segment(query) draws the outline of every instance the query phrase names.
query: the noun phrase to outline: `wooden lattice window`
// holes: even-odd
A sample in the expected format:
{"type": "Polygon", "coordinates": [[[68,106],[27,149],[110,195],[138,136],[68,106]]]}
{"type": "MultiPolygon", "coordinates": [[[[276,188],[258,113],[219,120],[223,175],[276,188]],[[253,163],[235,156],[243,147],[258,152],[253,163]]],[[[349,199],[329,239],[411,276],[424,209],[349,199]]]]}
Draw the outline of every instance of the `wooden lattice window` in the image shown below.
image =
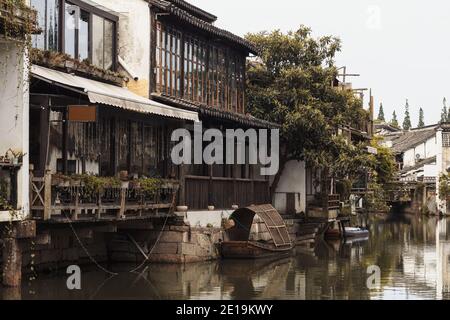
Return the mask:
{"type": "Polygon", "coordinates": [[[448,133],[443,133],[443,140],[442,138],[443,147],[450,147],[450,132],[448,133]]]}
{"type": "Polygon", "coordinates": [[[156,62],[156,78],[157,92],[160,93],[175,97],[181,97],[181,33],[173,28],[163,26],[161,23],[157,23],[156,29],[157,33],[156,62]]]}

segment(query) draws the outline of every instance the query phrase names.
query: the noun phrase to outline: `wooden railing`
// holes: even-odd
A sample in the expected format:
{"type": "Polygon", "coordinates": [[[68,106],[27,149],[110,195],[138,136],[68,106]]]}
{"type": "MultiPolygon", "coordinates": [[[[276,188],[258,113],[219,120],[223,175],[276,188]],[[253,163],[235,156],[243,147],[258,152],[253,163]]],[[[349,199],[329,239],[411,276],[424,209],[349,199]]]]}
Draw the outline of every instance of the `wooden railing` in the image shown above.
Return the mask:
{"type": "Polygon", "coordinates": [[[204,210],[213,205],[217,209],[230,209],[234,205],[241,207],[246,207],[246,206],[270,203],[269,188],[269,183],[265,180],[239,179],[214,177],[186,176],[185,179],[186,205],[191,210],[204,210]]]}
{"type": "Polygon", "coordinates": [[[179,187],[178,181],[163,181],[161,186],[153,192],[149,193],[138,187],[131,187],[129,183],[123,182],[121,187],[111,187],[105,186],[99,191],[95,191],[79,182],[62,183],[53,178],[51,174],[46,174],[45,177],[31,177],[30,185],[31,189],[30,196],[30,205],[34,218],[46,220],[51,220],[65,219],[68,217],[72,220],[118,220],[123,219],[158,215],[160,210],[170,214],[173,211],[176,203],[176,197],[179,187]]]}
{"type": "Polygon", "coordinates": [[[331,195],[328,195],[328,210],[339,210],[340,208],[340,195],[333,194],[329,194],[331,195]]]}

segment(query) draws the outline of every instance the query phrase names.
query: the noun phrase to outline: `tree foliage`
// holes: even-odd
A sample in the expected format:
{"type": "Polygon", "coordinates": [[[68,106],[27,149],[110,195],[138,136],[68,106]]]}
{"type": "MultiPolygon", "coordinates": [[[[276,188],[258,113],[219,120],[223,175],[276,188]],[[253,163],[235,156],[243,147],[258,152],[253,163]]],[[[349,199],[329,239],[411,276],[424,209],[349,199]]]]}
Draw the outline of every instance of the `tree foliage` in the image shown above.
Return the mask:
{"type": "Polygon", "coordinates": [[[385,117],[383,108],[383,104],[381,103],[380,102],[380,106],[378,115],[377,120],[380,122],[384,123],[385,121],[385,117]]]}
{"type": "Polygon", "coordinates": [[[409,130],[413,127],[412,126],[409,109],[409,103],[407,98],[405,106],[405,115],[403,123],[403,129],[405,130],[409,130]]]}
{"type": "Polygon", "coordinates": [[[448,122],[449,118],[448,114],[447,103],[445,96],[443,100],[443,105],[441,115],[441,123],[443,123],[448,122]]]}
{"type": "Polygon", "coordinates": [[[391,126],[396,128],[400,128],[399,125],[399,124],[396,113],[394,110],[393,113],[392,118],[390,124],[391,126]]]}
{"type": "Polygon", "coordinates": [[[338,74],[334,62],[335,54],[341,50],[340,40],[331,36],[312,38],[310,28],[301,26],[298,30],[284,33],[278,30],[269,33],[265,32],[246,35],[247,39],[255,44],[260,53],[261,61],[248,63],[247,84],[248,110],[255,116],[280,124],[282,144],[280,159],[282,163],[288,160],[306,160],[320,168],[326,168],[333,177],[342,177],[356,172],[365,166],[367,161],[364,146],[350,144],[343,136],[337,135],[338,128],[346,126],[356,127],[363,121],[369,120],[369,113],[362,108],[362,101],[350,90],[333,87],[338,74]]]}
{"type": "Polygon", "coordinates": [[[422,108],[420,108],[419,113],[419,117],[418,128],[422,128],[425,127],[424,114],[424,112],[422,108]]]}

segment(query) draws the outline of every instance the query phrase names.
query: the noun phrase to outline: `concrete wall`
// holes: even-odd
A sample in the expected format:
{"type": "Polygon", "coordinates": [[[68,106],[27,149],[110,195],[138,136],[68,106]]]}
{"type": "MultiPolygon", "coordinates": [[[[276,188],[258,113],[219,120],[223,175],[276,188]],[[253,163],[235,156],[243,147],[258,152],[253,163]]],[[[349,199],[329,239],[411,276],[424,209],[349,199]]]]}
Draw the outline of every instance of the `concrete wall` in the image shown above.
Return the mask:
{"type": "MultiPolygon", "coordinates": [[[[150,14],[148,2],[143,0],[129,0],[125,1],[109,0],[95,0],[95,2],[120,14],[119,21],[119,46],[118,54],[125,62],[127,67],[140,79],[136,82],[132,78],[128,84],[128,88],[137,94],[145,97],[149,96],[150,53],[150,14]]],[[[131,76],[122,69],[122,73],[131,78],[131,76]]]]}
{"type": "MultiPolygon", "coordinates": [[[[21,152],[25,155],[23,158],[23,165],[18,174],[18,206],[20,209],[16,214],[15,219],[22,219],[29,214],[29,160],[28,156],[29,152],[28,134],[29,126],[28,70],[27,66],[25,51],[18,43],[8,42],[0,38],[0,142],[0,155],[3,156],[11,149],[16,153],[21,152]]],[[[0,212],[0,222],[5,221],[9,221],[11,216],[10,212],[0,212]]]]}
{"type": "Polygon", "coordinates": [[[189,225],[193,227],[204,228],[208,227],[221,228],[222,224],[222,219],[227,219],[230,217],[234,210],[217,210],[213,211],[188,211],[185,215],[185,220],[189,225]]]}
{"type": "Polygon", "coordinates": [[[287,193],[296,193],[296,203],[295,205],[297,213],[304,212],[306,211],[306,174],[305,163],[301,161],[289,161],[286,165],[282,174],[276,190],[273,201],[274,207],[282,214],[286,212],[286,201],[287,193]]]}

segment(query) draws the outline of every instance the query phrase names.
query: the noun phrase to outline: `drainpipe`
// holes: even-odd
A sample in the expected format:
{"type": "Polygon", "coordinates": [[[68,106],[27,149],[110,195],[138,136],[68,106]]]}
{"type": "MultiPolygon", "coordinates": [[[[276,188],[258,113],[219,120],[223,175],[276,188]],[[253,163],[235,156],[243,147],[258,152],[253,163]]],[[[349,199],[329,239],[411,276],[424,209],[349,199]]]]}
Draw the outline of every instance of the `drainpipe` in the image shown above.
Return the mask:
{"type": "Polygon", "coordinates": [[[445,214],[447,210],[446,209],[446,199],[442,199],[440,193],[439,189],[440,183],[440,178],[443,173],[446,173],[443,171],[445,171],[443,167],[443,130],[442,128],[438,128],[436,132],[437,155],[436,156],[437,173],[436,182],[436,202],[438,211],[439,211],[445,214]]]}

